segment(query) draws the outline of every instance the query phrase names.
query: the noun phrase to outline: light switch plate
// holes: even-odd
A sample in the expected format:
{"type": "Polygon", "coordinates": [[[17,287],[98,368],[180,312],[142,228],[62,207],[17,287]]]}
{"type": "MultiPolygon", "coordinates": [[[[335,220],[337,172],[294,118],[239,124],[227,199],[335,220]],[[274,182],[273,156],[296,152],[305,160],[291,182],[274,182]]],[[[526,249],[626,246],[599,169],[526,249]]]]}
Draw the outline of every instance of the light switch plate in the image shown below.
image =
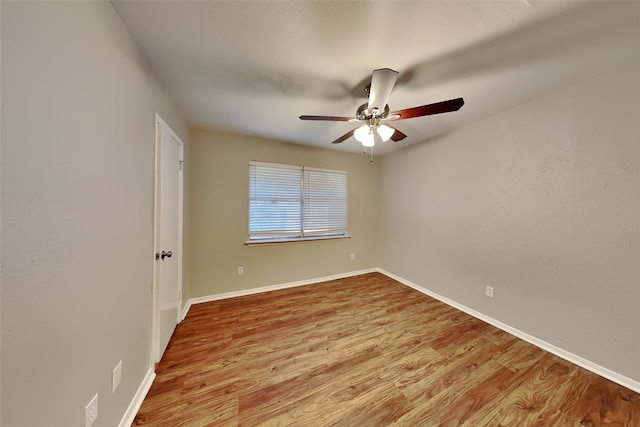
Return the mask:
{"type": "Polygon", "coordinates": [[[112,393],[116,393],[115,392],[119,385],[121,381],[122,377],[122,360],[119,361],[119,362],[113,370],[112,373],[112,393]]]}

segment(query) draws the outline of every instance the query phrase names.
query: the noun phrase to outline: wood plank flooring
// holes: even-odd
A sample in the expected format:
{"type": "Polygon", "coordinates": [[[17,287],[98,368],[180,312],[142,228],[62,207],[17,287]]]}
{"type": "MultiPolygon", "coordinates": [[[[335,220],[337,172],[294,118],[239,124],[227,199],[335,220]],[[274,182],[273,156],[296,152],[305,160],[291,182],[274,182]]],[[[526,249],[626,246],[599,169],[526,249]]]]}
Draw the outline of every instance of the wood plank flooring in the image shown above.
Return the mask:
{"type": "Polygon", "coordinates": [[[574,365],[378,273],[374,273],[311,285],[196,305],[177,328],[161,362],[157,365],[157,377],[134,422],[135,426],[365,426],[640,426],[640,395],[574,365]]]}

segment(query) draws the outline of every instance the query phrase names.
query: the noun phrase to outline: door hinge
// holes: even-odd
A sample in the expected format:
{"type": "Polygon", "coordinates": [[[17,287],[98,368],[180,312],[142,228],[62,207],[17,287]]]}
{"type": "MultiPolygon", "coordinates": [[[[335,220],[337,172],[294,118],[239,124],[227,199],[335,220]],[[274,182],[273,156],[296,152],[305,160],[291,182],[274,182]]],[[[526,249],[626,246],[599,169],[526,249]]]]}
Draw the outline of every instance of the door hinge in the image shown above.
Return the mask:
{"type": "Polygon", "coordinates": [[[183,160],[179,160],[179,170],[182,171],[183,169],[183,165],[184,161],[183,160]]]}

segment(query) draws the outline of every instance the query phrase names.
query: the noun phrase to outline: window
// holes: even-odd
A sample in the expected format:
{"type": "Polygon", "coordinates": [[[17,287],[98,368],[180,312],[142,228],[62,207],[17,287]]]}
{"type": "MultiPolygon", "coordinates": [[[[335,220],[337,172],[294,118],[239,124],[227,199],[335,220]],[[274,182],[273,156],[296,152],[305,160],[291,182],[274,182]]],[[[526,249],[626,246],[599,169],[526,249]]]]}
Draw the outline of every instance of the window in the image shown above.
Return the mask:
{"type": "Polygon", "coordinates": [[[249,193],[249,243],[305,240],[323,238],[347,237],[347,172],[342,171],[251,161],[249,167],[250,176],[249,193]]]}

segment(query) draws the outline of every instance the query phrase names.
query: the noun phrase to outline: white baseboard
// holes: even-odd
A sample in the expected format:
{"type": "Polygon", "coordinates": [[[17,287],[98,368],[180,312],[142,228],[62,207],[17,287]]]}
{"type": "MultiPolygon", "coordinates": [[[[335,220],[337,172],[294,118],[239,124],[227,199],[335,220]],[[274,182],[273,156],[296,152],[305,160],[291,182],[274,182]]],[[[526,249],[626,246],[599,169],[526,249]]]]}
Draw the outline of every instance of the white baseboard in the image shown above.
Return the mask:
{"type": "Polygon", "coordinates": [[[532,344],[561,358],[636,392],[640,394],[640,382],[627,377],[574,354],[556,346],[508,325],[438,294],[382,269],[376,269],[381,273],[424,294],[440,301],[494,326],[506,332],[532,344]]]}
{"type": "Polygon", "coordinates": [[[139,387],[124,415],[119,424],[119,427],[131,427],[136,415],[140,408],[147,394],[151,387],[156,375],[152,367],[151,366],[139,387]]]}
{"type": "Polygon", "coordinates": [[[377,268],[373,268],[363,270],[348,272],[335,275],[327,276],[299,281],[261,287],[238,291],[229,292],[221,294],[216,294],[202,297],[190,298],[182,311],[182,320],[185,318],[192,305],[196,304],[249,295],[306,285],[333,280],[379,271],[377,268]]]}

